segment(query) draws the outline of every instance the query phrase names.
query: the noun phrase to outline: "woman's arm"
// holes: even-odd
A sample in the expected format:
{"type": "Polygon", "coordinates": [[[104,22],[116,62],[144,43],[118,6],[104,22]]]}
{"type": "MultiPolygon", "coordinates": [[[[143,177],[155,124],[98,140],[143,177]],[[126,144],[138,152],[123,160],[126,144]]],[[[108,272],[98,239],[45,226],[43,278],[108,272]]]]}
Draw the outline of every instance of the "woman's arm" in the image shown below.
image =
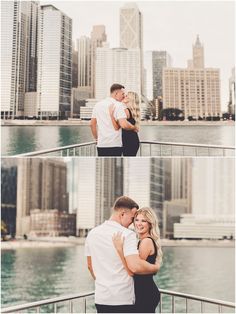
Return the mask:
{"type": "Polygon", "coordinates": [[[92,261],[91,256],[87,256],[87,265],[92,277],[93,277],[94,280],[96,280],[96,279],[93,269],[92,265],[92,261]]]}
{"type": "Polygon", "coordinates": [[[114,245],[121,260],[129,276],[133,276],[134,274],[128,267],[124,256],[123,249],[123,245],[124,239],[121,232],[117,232],[119,233],[114,234],[112,238],[113,242],[114,245]]]}
{"type": "Polygon", "coordinates": [[[120,126],[115,119],[114,116],[115,105],[113,104],[112,103],[109,107],[109,111],[113,126],[115,130],[119,130],[120,128],[120,126]]]}

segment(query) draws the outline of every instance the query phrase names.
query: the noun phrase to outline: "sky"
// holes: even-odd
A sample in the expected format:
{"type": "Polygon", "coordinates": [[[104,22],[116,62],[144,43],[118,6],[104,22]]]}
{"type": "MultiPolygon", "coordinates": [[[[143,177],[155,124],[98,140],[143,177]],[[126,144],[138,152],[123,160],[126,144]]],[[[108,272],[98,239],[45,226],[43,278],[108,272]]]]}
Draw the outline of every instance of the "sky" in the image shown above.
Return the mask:
{"type": "MultiPolygon", "coordinates": [[[[233,68],[235,64],[234,54],[235,48],[235,5],[234,1],[207,1],[203,0],[199,1],[165,1],[148,1],[134,1],[138,6],[143,16],[143,37],[144,51],[153,50],[165,50],[172,56],[172,65],[175,67],[186,67],[187,61],[192,58],[192,47],[198,34],[204,46],[205,58],[205,67],[219,68],[221,75],[221,105],[223,111],[227,110],[227,104],[229,96],[229,79],[233,68]]],[[[119,47],[119,11],[126,1],[81,1],[77,0],[71,1],[63,1],[59,0],[51,1],[46,1],[42,0],[40,4],[52,4],[69,16],[73,21],[73,39],[77,39],[81,36],[90,36],[93,25],[106,25],[107,40],[110,44],[110,47],[119,47]]]]}

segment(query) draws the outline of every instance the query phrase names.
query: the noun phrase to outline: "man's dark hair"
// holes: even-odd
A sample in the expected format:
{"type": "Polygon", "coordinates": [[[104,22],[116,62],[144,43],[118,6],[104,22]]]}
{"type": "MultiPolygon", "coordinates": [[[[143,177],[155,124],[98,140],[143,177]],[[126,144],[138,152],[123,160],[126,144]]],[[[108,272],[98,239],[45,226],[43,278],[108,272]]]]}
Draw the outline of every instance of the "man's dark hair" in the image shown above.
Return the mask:
{"type": "Polygon", "coordinates": [[[126,196],[122,196],[117,199],[116,200],[113,207],[115,209],[113,210],[118,210],[122,208],[130,209],[130,210],[134,208],[140,209],[139,208],[139,207],[137,203],[130,198],[126,196]]]}
{"type": "Polygon", "coordinates": [[[116,84],[113,84],[110,88],[110,93],[112,93],[116,90],[122,90],[120,89],[125,88],[123,85],[115,83],[116,84]]]}

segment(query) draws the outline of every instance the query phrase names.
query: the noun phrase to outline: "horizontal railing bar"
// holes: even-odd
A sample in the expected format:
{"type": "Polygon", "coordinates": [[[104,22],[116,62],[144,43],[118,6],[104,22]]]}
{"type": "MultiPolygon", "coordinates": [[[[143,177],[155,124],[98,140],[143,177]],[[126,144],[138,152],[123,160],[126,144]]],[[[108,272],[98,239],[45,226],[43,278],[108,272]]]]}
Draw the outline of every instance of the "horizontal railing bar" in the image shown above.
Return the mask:
{"type": "MultiPolygon", "coordinates": [[[[235,150],[235,146],[221,146],[217,145],[201,144],[185,143],[173,142],[169,142],[149,141],[140,141],[141,146],[142,148],[142,144],[149,144],[151,149],[151,145],[164,145],[174,147],[174,146],[178,147],[202,148],[206,148],[209,150],[210,148],[214,149],[231,150],[235,150]]],[[[13,156],[16,157],[31,157],[50,153],[55,152],[71,149],[73,148],[74,149],[80,147],[86,147],[94,145],[96,145],[95,141],[91,142],[89,142],[77,144],[75,144],[59,147],[43,150],[32,152],[15,155],[13,156]]]]}
{"type": "Polygon", "coordinates": [[[90,142],[78,144],[74,144],[66,146],[59,147],[43,150],[32,152],[26,153],[15,155],[13,156],[16,157],[27,157],[40,155],[50,153],[73,148],[82,147],[91,145],[95,145],[96,144],[95,140],[94,142],[90,142]]]}
{"type": "MultiPolygon", "coordinates": [[[[1,309],[1,313],[9,313],[19,311],[26,309],[44,305],[53,304],[60,302],[76,299],[83,298],[94,295],[94,292],[88,292],[81,294],[77,294],[66,296],[57,297],[49,299],[33,302],[20,305],[17,305],[1,309]]],[[[173,291],[159,289],[161,295],[169,295],[184,298],[203,302],[218,305],[222,307],[223,306],[231,308],[235,308],[235,303],[231,302],[224,301],[197,296],[173,291]]],[[[161,305],[162,307],[162,303],[161,301],[161,305]]]]}
{"type": "Polygon", "coordinates": [[[235,150],[235,147],[233,146],[222,146],[218,145],[204,144],[184,143],[174,142],[166,142],[148,141],[140,141],[140,144],[153,144],[162,145],[177,146],[194,147],[210,148],[225,149],[230,149],[235,150]]]}
{"type": "Polygon", "coordinates": [[[202,301],[206,303],[209,303],[224,306],[228,307],[235,308],[235,303],[231,302],[224,301],[213,299],[208,298],[204,297],[195,296],[195,295],[188,294],[177,292],[172,291],[168,290],[163,290],[159,289],[160,293],[162,293],[168,295],[174,296],[191,299],[191,300],[202,301]]]}
{"type": "Polygon", "coordinates": [[[1,309],[1,313],[7,313],[24,310],[24,309],[33,308],[44,305],[52,304],[66,301],[76,299],[83,298],[94,295],[94,292],[88,292],[81,294],[77,294],[66,296],[62,296],[44,300],[28,303],[25,304],[12,306],[7,308],[3,308],[1,309]]]}

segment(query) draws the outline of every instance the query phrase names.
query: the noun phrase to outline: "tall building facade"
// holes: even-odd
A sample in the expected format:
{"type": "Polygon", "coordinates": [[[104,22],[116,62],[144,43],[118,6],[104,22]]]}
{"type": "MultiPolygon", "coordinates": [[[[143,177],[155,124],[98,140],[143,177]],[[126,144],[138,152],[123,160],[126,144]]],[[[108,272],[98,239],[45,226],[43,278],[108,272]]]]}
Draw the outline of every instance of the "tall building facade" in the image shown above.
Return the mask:
{"type": "Polygon", "coordinates": [[[145,79],[145,93],[146,97],[150,100],[158,99],[158,97],[162,97],[163,99],[162,82],[162,78],[163,68],[167,67],[171,67],[172,62],[171,59],[170,55],[165,51],[147,51],[144,55],[144,59],[145,79]]]}
{"type": "Polygon", "coordinates": [[[144,89],[144,82],[143,77],[144,79],[143,58],[143,21],[142,14],[139,9],[136,3],[132,2],[124,3],[124,6],[120,10],[120,47],[130,49],[138,49],[140,56],[140,62],[139,66],[140,68],[139,72],[140,80],[140,91],[143,95],[144,89]]]}
{"type": "Polygon", "coordinates": [[[134,199],[138,203],[139,207],[152,207],[157,214],[160,224],[161,229],[162,227],[162,213],[164,197],[164,175],[163,160],[154,158],[140,159],[133,159],[126,158],[124,161],[124,176],[123,180],[124,190],[124,194],[134,199]]]}
{"type": "Polygon", "coordinates": [[[95,96],[95,90],[96,70],[96,51],[98,47],[103,47],[103,44],[106,42],[107,38],[105,27],[104,25],[94,25],[91,34],[91,98],[94,98],[95,96]]]}
{"type": "Polygon", "coordinates": [[[17,235],[22,235],[29,232],[30,226],[30,211],[36,209],[45,210],[52,209],[56,209],[60,212],[68,212],[68,198],[66,182],[67,180],[67,171],[65,163],[57,159],[43,159],[33,158],[27,159],[18,159],[17,192],[17,222],[16,229],[17,235]]]}
{"type": "Polygon", "coordinates": [[[229,114],[233,115],[234,113],[235,115],[235,96],[236,98],[235,89],[235,66],[232,70],[231,76],[229,80],[229,97],[228,110],[229,114]]]}
{"type": "Polygon", "coordinates": [[[1,72],[2,76],[1,85],[1,96],[2,116],[10,118],[24,114],[24,100],[25,92],[36,91],[37,73],[37,29],[39,6],[38,1],[2,1],[1,6],[1,24],[3,31],[1,35],[1,72]]]}
{"type": "Polygon", "coordinates": [[[84,86],[91,88],[91,40],[89,37],[85,36],[81,36],[77,41],[78,59],[78,87],[86,87],[84,86]]]}
{"type": "Polygon", "coordinates": [[[189,63],[189,67],[185,69],[179,68],[163,68],[163,108],[177,108],[183,111],[186,120],[189,116],[196,118],[204,118],[216,116],[220,117],[221,113],[220,86],[220,70],[212,68],[204,68],[204,60],[203,47],[200,42],[198,37],[193,50],[193,60],[189,63]]]}
{"type": "Polygon", "coordinates": [[[72,88],[77,88],[78,86],[78,52],[75,46],[74,42],[73,41],[72,48],[72,88]]]}
{"type": "Polygon", "coordinates": [[[70,112],[72,79],[72,20],[62,12],[52,5],[43,5],[41,7],[39,20],[38,59],[38,78],[37,83],[38,101],[38,106],[39,116],[44,117],[54,116],[59,117],[65,117],[70,112]]]}
{"type": "Polygon", "coordinates": [[[235,185],[234,178],[234,167],[235,167],[233,158],[214,158],[212,159],[194,159],[193,162],[192,187],[192,212],[194,216],[216,217],[223,216],[234,216],[234,189],[235,185]]]}
{"type": "Polygon", "coordinates": [[[100,100],[109,96],[110,90],[110,86],[115,82],[119,83],[125,86],[126,90],[134,91],[140,95],[141,91],[140,58],[140,54],[139,49],[113,48],[105,47],[97,48],[96,71],[96,76],[95,99],[100,100]]]}
{"type": "Polygon", "coordinates": [[[110,217],[111,209],[116,197],[117,197],[116,192],[120,190],[122,186],[120,171],[122,171],[122,164],[114,158],[98,159],[91,159],[81,158],[75,161],[76,165],[76,172],[72,173],[77,177],[76,181],[77,191],[75,193],[73,209],[77,206],[77,225],[76,230],[78,236],[86,236],[89,230],[110,217]]]}

